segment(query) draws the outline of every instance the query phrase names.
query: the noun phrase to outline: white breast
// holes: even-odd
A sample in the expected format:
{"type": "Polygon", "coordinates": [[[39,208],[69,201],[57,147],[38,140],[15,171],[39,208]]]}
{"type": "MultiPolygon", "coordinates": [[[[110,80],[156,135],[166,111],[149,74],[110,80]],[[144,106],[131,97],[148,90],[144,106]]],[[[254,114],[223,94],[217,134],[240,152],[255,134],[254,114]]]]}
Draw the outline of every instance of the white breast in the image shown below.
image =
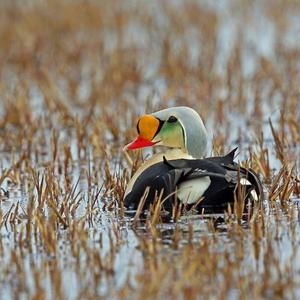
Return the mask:
{"type": "Polygon", "coordinates": [[[180,184],[178,188],[178,192],[177,194],[180,201],[186,204],[193,204],[197,202],[203,195],[208,188],[211,182],[210,178],[208,176],[204,176],[206,177],[197,178],[186,181],[180,184]]]}
{"type": "Polygon", "coordinates": [[[195,159],[186,152],[184,152],[180,149],[171,149],[164,152],[155,154],[143,163],[133,176],[128,183],[125,193],[124,197],[131,192],[132,189],[134,184],[137,179],[146,169],[155,164],[162,161],[164,156],[167,160],[184,159],[195,159]]]}

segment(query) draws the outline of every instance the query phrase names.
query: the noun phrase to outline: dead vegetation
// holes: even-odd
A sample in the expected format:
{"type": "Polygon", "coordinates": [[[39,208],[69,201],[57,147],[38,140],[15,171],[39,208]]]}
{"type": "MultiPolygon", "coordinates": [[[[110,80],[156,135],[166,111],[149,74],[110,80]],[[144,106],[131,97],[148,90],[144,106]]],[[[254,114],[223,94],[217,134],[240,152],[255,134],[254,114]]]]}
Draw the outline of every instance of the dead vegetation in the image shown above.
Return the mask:
{"type": "Polygon", "coordinates": [[[299,247],[300,147],[300,56],[297,30],[300,7],[296,1],[258,1],[251,4],[245,1],[233,1],[224,7],[196,1],[108,1],[76,0],[10,1],[0,2],[0,263],[0,298],[57,299],[149,299],[264,298],[275,299],[299,297],[300,277],[299,247]],[[210,219],[204,214],[180,217],[178,206],[173,212],[174,223],[164,224],[160,210],[161,198],[146,216],[139,210],[130,215],[124,208],[122,200],[127,181],[141,162],[140,153],[130,153],[134,166],[129,165],[121,150],[134,135],[137,116],[142,113],[174,105],[188,105],[200,112],[211,134],[213,152],[221,154],[239,145],[239,160],[260,174],[265,184],[267,200],[254,214],[243,219],[239,205],[225,213],[225,221],[216,216],[210,219]]]}

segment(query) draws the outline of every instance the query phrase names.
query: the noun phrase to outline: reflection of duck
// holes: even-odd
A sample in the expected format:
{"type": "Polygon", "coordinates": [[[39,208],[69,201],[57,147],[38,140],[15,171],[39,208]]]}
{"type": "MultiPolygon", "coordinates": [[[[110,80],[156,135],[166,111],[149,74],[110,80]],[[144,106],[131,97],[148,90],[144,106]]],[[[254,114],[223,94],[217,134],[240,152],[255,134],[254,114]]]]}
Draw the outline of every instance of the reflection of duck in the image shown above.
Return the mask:
{"type": "Polygon", "coordinates": [[[228,203],[234,203],[238,182],[245,192],[245,199],[257,201],[262,197],[262,186],[257,176],[252,170],[243,168],[234,162],[235,149],[225,156],[219,157],[200,158],[206,156],[207,132],[200,117],[193,109],[186,107],[175,107],[156,112],[152,114],[142,116],[137,124],[138,137],[131,143],[127,145],[125,149],[134,149],[157,145],[168,146],[169,150],[154,155],[145,162],[137,171],[129,182],[126,190],[124,203],[127,208],[136,209],[142,197],[146,197],[143,209],[147,209],[159,195],[163,201],[163,207],[170,212],[177,199],[188,206],[195,206],[198,211],[213,212],[222,212],[228,207],[228,203]]]}

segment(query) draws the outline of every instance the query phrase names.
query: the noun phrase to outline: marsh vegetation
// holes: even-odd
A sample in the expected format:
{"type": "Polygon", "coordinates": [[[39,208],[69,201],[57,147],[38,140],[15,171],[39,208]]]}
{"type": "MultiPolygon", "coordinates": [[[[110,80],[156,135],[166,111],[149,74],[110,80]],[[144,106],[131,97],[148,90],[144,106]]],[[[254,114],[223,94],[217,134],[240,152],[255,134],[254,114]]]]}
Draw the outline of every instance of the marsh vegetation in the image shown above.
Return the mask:
{"type": "Polygon", "coordinates": [[[219,1],[213,5],[208,1],[91,1],[74,0],[8,1],[0,2],[0,265],[0,299],[207,299],[211,297],[217,299],[266,299],[300,298],[300,237],[299,232],[300,158],[300,4],[296,1],[219,1]],[[131,152],[132,167],[125,158],[121,148],[135,136],[135,122],[140,114],[175,105],[188,105],[201,113],[209,132],[211,153],[223,154],[238,145],[240,164],[251,167],[260,175],[265,187],[266,200],[256,214],[245,220],[236,209],[221,216],[190,215],[178,217],[176,222],[163,223],[158,211],[154,209],[146,216],[124,210],[123,195],[127,182],[142,161],[141,152],[131,152]]]}

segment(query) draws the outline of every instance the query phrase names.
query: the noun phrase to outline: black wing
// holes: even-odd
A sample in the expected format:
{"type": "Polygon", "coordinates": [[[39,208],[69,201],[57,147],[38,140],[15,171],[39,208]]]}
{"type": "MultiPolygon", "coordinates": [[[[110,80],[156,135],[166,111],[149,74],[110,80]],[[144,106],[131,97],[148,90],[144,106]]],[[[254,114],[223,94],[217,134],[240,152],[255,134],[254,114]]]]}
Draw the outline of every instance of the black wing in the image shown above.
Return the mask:
{"type": "Polygon", "coordinates": [[[144,209],[147,209],[151,203],[153,203],[158,195],[162,195],[162,199],[167,199],[164,203],[164,208],[170,211],[176,198],[176,191],[180,183],[193,179],[209,176],[211,181],[209,186],[203,195],[204,198],[197,207],[198,210],[206,209],[206,211],[217,212],[223,211],[227,204],[234,202],[234,190],[239,178],[247,178],[258,195],[262,195],[262,186],[256,174],[251,170],[243,168],[236,164],[233,160],[236,148],[224,157],[214,157],[203,159],[188,160],[188,159],[169,160],[164,159],[163,161],[153,165],[144,171],[137,179],[133,186],[132,191],[128,194],[124,200],[125,206],[132,209],[137,209],[140,200],[144,194],[146,188],[150,188],[145,201],[144,209]]]}

